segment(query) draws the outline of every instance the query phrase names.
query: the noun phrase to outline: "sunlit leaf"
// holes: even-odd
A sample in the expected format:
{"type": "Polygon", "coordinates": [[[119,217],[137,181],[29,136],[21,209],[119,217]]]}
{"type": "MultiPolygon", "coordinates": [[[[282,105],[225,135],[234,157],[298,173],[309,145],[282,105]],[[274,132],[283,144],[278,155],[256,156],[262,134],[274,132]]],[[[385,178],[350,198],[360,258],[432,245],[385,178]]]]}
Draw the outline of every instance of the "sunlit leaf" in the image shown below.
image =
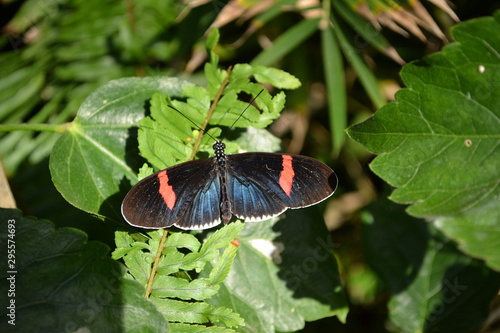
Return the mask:
{"type": "Polygon", "coordinates": [[[131,78],[113,81],[102,87],[87,98],[80,108],[77,119],[72,122],[70,129],[59,139],[54,147],[50,161],[50,168],[54,184],[68,202],[81,209],[96,215],[108,217],[117,221],[121,220],[121,215],[119,211],[120,203],[127,189],[121,186],[122,182],[129,183],[137,181],[137,176],[132,167],[125,163],[126,159],[137,156],[136,127],[145,114],[148,101],[155,92],[161,92],[168,93],[172,96],[179,94],[184,82],[170,78],[131,78]]]}
{"type": "Polygon", "coordinates": [[[498,170],[500,159],[500,95],[495,87],[500,78],[500,36],[492,32],[500,30],[498,17],[480,19],[457,25],[453,32],[456,42],[448,46],[441,52],[405,67],[401,75],[408,88],[402,89],[396,96],[396,102],[388,104],[368,120],[349,129],[348,134],[371,151],[379,155],[371,164],[371,169],[395,188],[390,198],[396,202],[411,204],[407,211],[415,216],[440,220],[439,225],[447,235],[456,236],[462,248],[474,256],[486,259],[491,266],[500,269],[500,247],[498,242],[489,243],[487,247],[479,245],[486,235],[499,240],[499,220],[498,199],[500,195],[500,181],[498,170]]]}

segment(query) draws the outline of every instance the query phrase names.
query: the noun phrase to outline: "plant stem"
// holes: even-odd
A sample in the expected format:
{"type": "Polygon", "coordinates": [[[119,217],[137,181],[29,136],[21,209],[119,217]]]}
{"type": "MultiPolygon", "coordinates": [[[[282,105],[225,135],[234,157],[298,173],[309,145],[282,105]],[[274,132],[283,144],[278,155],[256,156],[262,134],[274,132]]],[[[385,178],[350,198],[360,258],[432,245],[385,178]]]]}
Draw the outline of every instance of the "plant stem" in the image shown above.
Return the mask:
{"type": "Polygon", "coordinates": [[[64,133],[71,124],[72,123],[56,124],[33,124],[26,123],[22,124],[0,124],[0,132],[25,131],[49,132],[64,133]]]}
{"type": "Polygon", "coordinates": [[[152,286],[154,281],[154,278],[156,275],[161,257],[168,232],[168,229],[163,229],[163,233],[155,256],[153,266],[151,270],[145,290],[144,298],[149,298],[150,295],[152,290],[152,286]]]}
{"type": "MultiPolygon", "coordinates": [[[[232,71],[232,67],[229,67],[227,71],[227,75],[223,82],[222,82],[220,87],[211,105],[204,122],[200,127],[203,133],[205,133],[205,130],[217,105],[217,104],[223,93],[225,88],[229,82],[230,76],[232,71]]],[[[200,135],[196,140],[193,146],[192,152],[190,157],[189,160],[193,160],[197,152],[202,139],[202,135],[200,135]]]]}

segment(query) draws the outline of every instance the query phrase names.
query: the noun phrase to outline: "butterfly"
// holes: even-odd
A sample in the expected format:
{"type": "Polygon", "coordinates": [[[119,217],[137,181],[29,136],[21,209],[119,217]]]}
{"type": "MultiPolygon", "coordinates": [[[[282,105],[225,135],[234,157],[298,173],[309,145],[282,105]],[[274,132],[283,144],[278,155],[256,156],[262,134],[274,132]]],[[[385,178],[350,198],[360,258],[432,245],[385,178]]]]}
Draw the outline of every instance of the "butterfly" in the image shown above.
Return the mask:
{"type": "Polygon", "coordinates": [[[269,219],[282,213],[289,208],[301,208],[313,205],[330,197],[337,188],[338,180],[333,170],[323,163],[312,158],[300,155],[256,152],[225,155],[225,143],[217,140],[213,145],[214,157],[189,161],[165,169],[143,179],[133,186],[124,199],[121,208],[122,215],[129,224],[138,227],[155,229],[175,226],[182,229],[207,229],[222,223],[227,224],[234,216],[247,222],[255,222],[269,219]]]}

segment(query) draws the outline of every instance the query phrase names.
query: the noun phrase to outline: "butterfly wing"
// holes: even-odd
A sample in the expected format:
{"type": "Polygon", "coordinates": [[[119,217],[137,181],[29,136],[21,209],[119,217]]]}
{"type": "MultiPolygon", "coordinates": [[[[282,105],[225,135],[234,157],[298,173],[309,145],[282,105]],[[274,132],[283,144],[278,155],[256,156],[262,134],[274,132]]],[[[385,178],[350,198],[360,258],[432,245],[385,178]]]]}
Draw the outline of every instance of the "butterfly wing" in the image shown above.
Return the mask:
{"type": "Polygon", "coordinates": [[[337,186],[337,177],[331,168],[316,160],[305,156],[267,153],[245,153],[228,156],[229,167],[228,176],[228,191],[229,197],[232,202],[232,213],[245,221],[261,221],[280,214],[288,208],[300,208],[315,204],[327,198],[333,194],[337,186]]]}
{"type": "Polygon", "coordinates": [[[221,223],[221,212],[220,208],[221,196],[221,186],[219,177],[217,176],[215,172],[211,172],[211,177],[206,180],[201,180],[201,178],[195,178],[199,184],[188,184],[189,189],[185,191],[196,191],[194,196],[190,204],[186,206],[186,209],[181,219],[174,224],[181,229],[205,229],[213,227],[221,223]]]}
{"type": "Polygon", "coordinates": [[[173,225],[185,229],[200,229],[212,227],[220,223],[220,182],[214,169],[213,158],[196,160],[173,166],[145,178],[136,184],[128,193],[122,203],[122,215],[129,224],[140,227],[153,229],[169,227],[173,225]]]}

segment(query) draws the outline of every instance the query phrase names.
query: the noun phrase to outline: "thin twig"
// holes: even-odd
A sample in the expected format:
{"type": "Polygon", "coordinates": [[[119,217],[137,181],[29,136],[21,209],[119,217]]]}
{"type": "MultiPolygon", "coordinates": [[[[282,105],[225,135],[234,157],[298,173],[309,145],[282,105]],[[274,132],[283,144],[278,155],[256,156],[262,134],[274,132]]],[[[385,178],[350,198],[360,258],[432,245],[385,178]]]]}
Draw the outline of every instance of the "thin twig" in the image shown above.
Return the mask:
{"type": "Polygon", "coordinates": [[[150,276],[149,276],[145,291],[144,297],[147,298],[151,295],[153,282],[156,275],[161,257],[161,255],[163,251],[167,236],[168,232],[168,229],[163,229],[163,233],[155,256],[153,265],[150,276]]]}

